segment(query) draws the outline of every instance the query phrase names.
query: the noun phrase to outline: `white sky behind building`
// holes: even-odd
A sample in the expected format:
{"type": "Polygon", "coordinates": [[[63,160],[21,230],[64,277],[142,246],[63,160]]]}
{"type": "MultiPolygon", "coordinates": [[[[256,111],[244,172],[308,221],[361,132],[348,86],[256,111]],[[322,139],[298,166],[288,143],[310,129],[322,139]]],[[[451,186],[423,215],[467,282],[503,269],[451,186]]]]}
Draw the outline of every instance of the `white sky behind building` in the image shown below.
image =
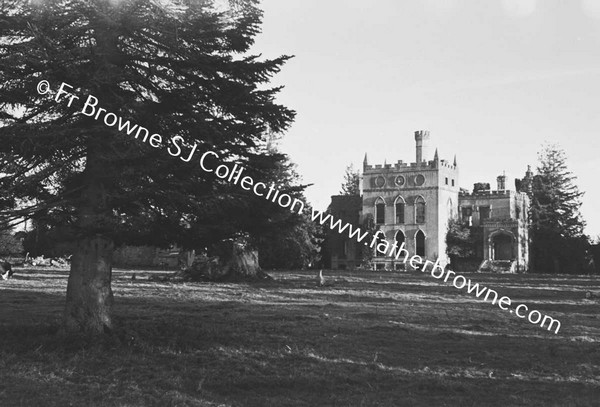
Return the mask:
{"type": "Polygon", "coordinates": [[[528,165],[537,166],[537,153],[544,142],[559,143],[567,153],[569,169],[577,176],[580,189],[586,192],[582,212],[588,224],[586,232],[592,236],[600,235],[599,188],[600,142],[600,0],[423,0],[419,1],[397,0],[263,0],[264,20],[263,33],[258,37],[254,52],[270,58],[285,54],[296,55],[276,78],[273,84],[286,86],[277,100],[298,112],[296,121],[281,143],[282,150],[290,155],[306,183],[315,183],[307,191],[307,196],[317,209],[325,209],[332,195],[339,192],[345,167],[352,162],[359,169],[366,151],[371,164],[415,160],[414,130],[431,130],[431,146],[439,148],[440,158],[451,160],[457,154],[461,186],[470,190],[475,182],[488,182],[495,187],[496,177],[506,171],[507,185],[514,189],[514,178],[523,176],[528,165]]]}

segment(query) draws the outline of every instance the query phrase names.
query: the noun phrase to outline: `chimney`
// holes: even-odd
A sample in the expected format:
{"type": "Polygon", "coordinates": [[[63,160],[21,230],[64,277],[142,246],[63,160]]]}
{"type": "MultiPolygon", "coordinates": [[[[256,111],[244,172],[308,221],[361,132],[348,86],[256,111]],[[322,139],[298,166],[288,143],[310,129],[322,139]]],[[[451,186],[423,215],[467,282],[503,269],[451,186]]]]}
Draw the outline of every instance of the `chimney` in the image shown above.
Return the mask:
{"type": "Polygon", "coordinates": [[[526,182],[526,191],[531,197],[532,192],[533,176],[533,172],[531,171],[531,167],[529,164],[528,166],[525,178],[526,182]]]}
{"type": "Polygon", "coordinates": [[[422,130],[420,131],[415,131],[416,151],[416,163],[420,163],[427,160],[428,156],[428,148],[429,140],[430,136],[429,131],[422,130]]]}
{"type": "Polygon", "coordinates": [[[497,190],[500,191],[505,191],[506,189],[505,184],[506,186],[506,176],[504,172],[503,175],[498,176],[497,179],[497,190]]]}

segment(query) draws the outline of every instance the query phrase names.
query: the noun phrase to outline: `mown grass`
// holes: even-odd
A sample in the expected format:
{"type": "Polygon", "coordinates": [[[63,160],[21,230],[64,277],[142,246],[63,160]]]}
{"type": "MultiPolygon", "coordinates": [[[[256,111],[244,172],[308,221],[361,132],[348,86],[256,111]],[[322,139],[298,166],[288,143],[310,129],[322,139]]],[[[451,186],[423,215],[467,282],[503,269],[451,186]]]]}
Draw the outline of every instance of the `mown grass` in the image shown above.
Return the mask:
{"type": "Polygon", "coordinates": [[[472,279],[560,320],[563,325],[558,335],[531,324],[424,274],[325,272],[331,287],[316,288],[314,272],[273,272],[274,281],[253,284],[159,283],[147,281],[154,272],[135,271],[137,280],[131,281],[132,270],[115,270],[114,279],[116,333],[97,342],[84,338],[65,337],[58,331],[66,287],[67,270],[19,269],[14,279],[0,285],[0,406],[530,406],[600,406],[600,305],[598,299],[585,299],[585,291],[599,291],[600,278],[532,275],[469,275],[472,279]]]}

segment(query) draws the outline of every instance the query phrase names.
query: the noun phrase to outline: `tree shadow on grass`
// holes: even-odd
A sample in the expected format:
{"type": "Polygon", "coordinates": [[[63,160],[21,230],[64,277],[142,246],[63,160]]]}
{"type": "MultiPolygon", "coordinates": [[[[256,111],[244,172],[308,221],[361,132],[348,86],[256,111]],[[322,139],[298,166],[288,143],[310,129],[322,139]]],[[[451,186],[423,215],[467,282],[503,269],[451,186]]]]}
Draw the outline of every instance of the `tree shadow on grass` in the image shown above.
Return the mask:
{"type": "Polygon", "coordinates": [[[121,296],[124,285],[116,285],[115,331],[101,339],[60,335],[58,318],[64,302],[64,294],[50,294],[33,290],[3,289],[0,293],[0,328],[0,405],[179,405],[183,406],[226,405],[262,406],[347,405],[503,405],[594,405],[598,384],[596,366],[600,365],[597,343],[575,343],[567,337],[556,337],[516,319],[508,325],[489,310],[496,307],[486,303],[476,308],[459,301],[448,301],[444,307],[454,307],[448,314],[439,302],[426,299],[433,295],[430,285],[405,284],[386,291],[387,286],[347,281],[351,293],[342,293],[343,287],[306,290],[302,302],[271,304],[294,292],[300,278],[283,284],[217,285],[202,283],[186,286],[158,286],[146,295],[131,284],[131,293],[121,296]],[[407,294],[415,295],[413,307],[395,303],[391,296],[407,294]],[[18,313],[6,316],[9,309],[18,309],[18,313]],[[505,331],[504,335],[493,330],[497,327],[505,331]]]}
{"type": "MultiPolygon", "coordinates": [[[[489,337],[477,338],[463,334],[443,334],[443,330],[424,332],[411,327],[384,326],[386,319],[374,315],[367,326],[350,319],[303,318],[305,307],[290,307],[285,310],[231,302],[221,306],[200,303],[194,311],[184,300],[181,304],[143,298],[130,298],[127,305],[117,311],[118,332],[99,341],[61,336],[56,326],[46,323],[0,326],[4,349],[0,354],[0,405],[173,405],[190,406],[222,404],[252,406],[309,405],[464,405],[549,405],[574,393],[580,405],[591,405],[597,386],[580,382],[567,382],[564,372],[561,381],[549,364],[540,366],[537,373],[510,375],[531,364],[517,357],[535,351],[545,340],[489,337]],[[153,308],[163,305],[164,311],[157,314],[153,308]],[[513,361],[511,366],[497,358],[513,361]]],[[[576,349],[557,349],[568,358],[557,357],[555,364],[577,358],[576,349]]]]}

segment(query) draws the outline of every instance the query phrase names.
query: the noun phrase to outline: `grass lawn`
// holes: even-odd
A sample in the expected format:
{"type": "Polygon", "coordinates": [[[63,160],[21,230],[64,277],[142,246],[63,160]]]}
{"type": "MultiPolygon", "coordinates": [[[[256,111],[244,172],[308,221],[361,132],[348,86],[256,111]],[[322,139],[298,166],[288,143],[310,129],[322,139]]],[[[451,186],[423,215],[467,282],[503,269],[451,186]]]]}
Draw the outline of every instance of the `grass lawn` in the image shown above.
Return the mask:
{"type": "Polygon", "coordinates": [[[116,270],[113,275],[117,332],[100,343],[90,343],[84,338],[64,338],[58,332],[67,283],[67,270],[30,268],[17,270],[13,280],[0,282],[0,406],[479,406],[600,406],[600,298],[585,299],[586,291],[600,292],[600,278],[533,275],[498,275],[472,274],[468,277],[545,314],[560,320],[563,325],[557,335],[425,274],[387,272],[324,272],[333,287],[315,287],[315,272],[273,272],[274,281],[254,284],[160,283],[147,281],[153,271],[135,271],[138,279],[131,281],[132,270],[116,270]]]}

